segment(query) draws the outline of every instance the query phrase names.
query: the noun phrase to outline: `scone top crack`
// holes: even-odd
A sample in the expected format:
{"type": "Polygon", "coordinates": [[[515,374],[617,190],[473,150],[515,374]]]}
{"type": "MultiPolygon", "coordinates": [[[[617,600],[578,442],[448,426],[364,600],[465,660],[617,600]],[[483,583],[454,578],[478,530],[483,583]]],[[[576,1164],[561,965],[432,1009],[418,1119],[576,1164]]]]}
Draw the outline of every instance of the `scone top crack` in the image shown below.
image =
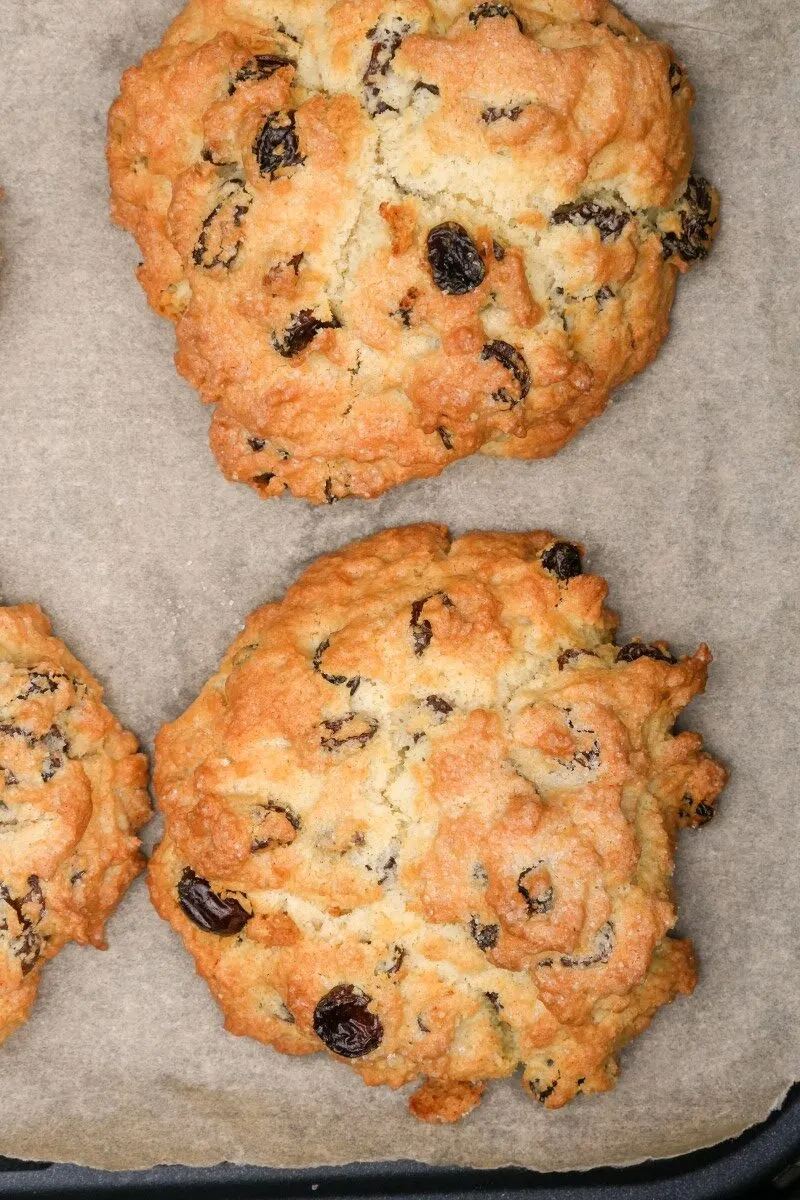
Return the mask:
{"type": "Polygon", "coordinates": [[[704,685],[710,656],[706,647],[678,660],[662,642],[615,645],[604,580],[583,573],[580,547],[548,534],[470,534],[452,542],[442,526],[390,530],[315,562],[279,603],[257,609],[194,704],[157,738],[155,783],[167,830],[151,864],[150,887],[157,909],[179,930],[225,1013],[226,1027],[296,1055],[328,1049],[372,1084],[420,1084],[409,1103],[417,1117],[453,1121],[476,1105],[488,1080],[521,1072],[527,1092],[550,1109],[614,1085],[618,1048],[644,1028],[657,1008],[695,984],[691,946],[670,934],[676,917],[670,883],[677,830],[709,819],[726,775],[693,733],[674,731],[677,714],[704,685]]]}
{"type": "Polygon", "coordinates": [[[153,307],[176,322],[179,368],[215,408],[210,442],[226,474],[269,497],[288,490],[322,504],[348,495],[373,496],[412,477],[429,476],[471,452],[536,458],[553,453],[606,405],[609,391],[649,363],[666,333],[677,273],[707,253],[717,225],[718,197],[708,182],[690,175],[692,86],[668,46],[648,39],[612,5],[599,0],[445,6],[414,0],[269,5],[251,0],[192,0],[155,51],[126,73],[108,124],[114,217],[137,236],[144,261],[138,274],[153,307]]]}
{"type": "Polygon", "coordinates": [[[24,1020],[35,998],[42,965],[70,941],[104,947],[104,924],[121,896],[144,865],[135,833],[150,815],[146,760],[138,751],[135,736],[124,730],[102,702],[102,687],[51,632],[49,621],[36,605],[0,606],[0,1042],[24,1020]]]}

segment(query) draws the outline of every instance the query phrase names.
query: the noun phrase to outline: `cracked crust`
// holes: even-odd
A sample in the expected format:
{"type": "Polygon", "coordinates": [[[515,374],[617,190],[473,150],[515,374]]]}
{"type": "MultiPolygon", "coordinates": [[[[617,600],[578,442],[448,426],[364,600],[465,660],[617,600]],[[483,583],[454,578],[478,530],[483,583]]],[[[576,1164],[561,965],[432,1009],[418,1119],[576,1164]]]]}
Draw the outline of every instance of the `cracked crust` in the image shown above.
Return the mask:
{"type": "Polygon", "coordinates": [[[157,48],[126,73],[108,122],[113,218],[136,236],[143,256],[139,277],[153,307],[176,323],[178,368],[215,408],[210,443],[226,475],[270,497],[287,490],[321,504],[349,495],[370,497],[413,477],[430,476],[472,452],[529,457],[551,455],[606,405],[610,391],[649,363],[666,334],[677,274],[707,252],[716,229],[718,198],[711,186],[690,176],[692,87],[669,47],[649,39],[605,0],[547,0],[517,6],[389,0],[262,4],[252,0],[192,0],[157,48]],[[428,250],[431,229],[459,224],[472,244],[473,276],[443,292],[428,250]],[[510,353],[524,362],[526,384],[507,365],[510,353]],[[493,343],[506,348],[502,356],[485,353],[493,343]]]}
{"type": "Polygon", "coordinates": [[[126,732],[103,704],[101,686],[52,633],[48,619],[36,605],[0,606],[0,1042],[24,1021],[34,1001],[42,965],[70,941],[104,948],[104,925],[126,888],[144,866],[135,832],[148,818],[147,766],[132,733],[126,732]]]}
{"type": "Polygon", "coordinates": [[[581,573],[580,550],[547,534],[470,534],[451,543],[445,527],[429,525],[387,531],[315,562],[280,601],[256,610],[193,705],[157,738],[155,784],[167,831],[151,862],[149,882],[156,909],[179,931],[224,1012],[226,1028],[295,1055],[330,1049],[371,1084],[421,1083],[410,1109],[425,1121],[453,1121],[477,1105],[487,1080],[521,1071],[527,1092],[550,1109],[614,1085],[618,1049],[646,1026],[658,1007],[694,987],[695,973],[690,942],[669,936],[676,916],[670,885],[677,829],[707,820],[726,777],[692,732],[672,733],[677,714],[704,685],[711,656],[705,646],[676,662],[663,643],[615,646],[604,580],[581,573]]]}

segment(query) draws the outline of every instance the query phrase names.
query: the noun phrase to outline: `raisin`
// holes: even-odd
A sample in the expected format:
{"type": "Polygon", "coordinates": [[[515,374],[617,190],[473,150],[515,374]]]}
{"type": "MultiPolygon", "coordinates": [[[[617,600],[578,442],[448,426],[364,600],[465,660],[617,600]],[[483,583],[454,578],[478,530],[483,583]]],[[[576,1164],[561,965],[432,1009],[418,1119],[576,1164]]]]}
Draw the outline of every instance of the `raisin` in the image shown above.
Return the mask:
{"type": "Polygon", "coordinates": [[[496,261],[503,261],[506,253],[505,249],[497,240],[493,239],[492,246],[494,257],[496,261]]]}
{"type": "MultiPolygon", "coordinates": [[[[22,976],[26,975],[33,969],[41,954],[42,939],[34,927],[40,923],[45,913],[46,906],[38,875],[30,875],[27,881],[29,889],[24,896],[14,897],[5,885],[0,884],[0,897],[9,907],[13,909],[22,928],[22,932],[9,942],[12,953],[20,960],[22,976]]],[[[3,922],[3,928],[8,928],[7,923],[3,922]]]]}
{"type": "Polygon", "coordinates": [[[578,657],[585,656],[597,657],[595,652],[583,649],[569,648],[559,654],[556,661],[560,671],[566,667],[567,663],[578,657]]]}
{"type": "Polygon", "coordinates": [[[276,111],[268,116],[253,144],[253,152],[257,160],[260,173],[274,181],[279,171],[303,164],[304,158],[299,151],[299,143],[295,128],[295,113],[291,111],[276,111]]]}
{"type": "Polygon", "coordinates": [[[545,914],[553,910],[554,892],[552,885],[545,883],[543,878],[537,881],[537,876],[543,876],[548,873],[542,870],[542,864],[538,863],[523,870],[518,877],[517,888],[527,904],[528,916],[545,914]]]}
{"type": "Polygon", "coordinates": [[[406,328],[410,328],[411,324],[411,314],[413,310],[414,304],[418,296],[418,290],[411,287],[400,301],[397,309],[390,313],[391,317],[399,319],[406,328]]]}
{"type": "Polygon", "coordinates": [[[485,267],[477,248],[464,227],[456,222],[447,222],[430,229],[427,238],[427,255],[434,281],[441,291],[449,295],[463,295],[475,289],[484,281],[485,267]]]}
{"type": "Polygon", "coordinates": [[[322,657],[330,645],[330,639],[326,638],[323,642],[318,645],[312,660],[312,667],[316,672],[320,673],[325,680],[334,685],[346,685],[351,695],[354,695],[361,683],[361,676],[356,676],[349,678],[343,675],[330,675],[323,671],[321,667],[322,657]]]}
{"type": "Polygon", "coordinates": [[[390,111],[399,111],[383,99],[381,92],[381,81],[386,78],[393,59],[404,38],[411,30],[412,26],[398,15],[396,15],[383,25],[376,25],[368,31],[367,36],[373,43],[370,60],[362,78],[363,85],[362,98],[364,106],[371,117],[390,111]]]}
{"type": "Polygon", "coordinates": [[[66,680],[67,676],[62,673],[38,672],[31,669],[28,673],[28,682],[26,688],[16,696],[16,700],[24,700],[35,694],[41,694],[54,693],[58,688],[60,680],[66,680]]]}
{"type": "Polygon", "coordinates": [[[668,76],[668,80],[672,94],[674,94],[679,90],[682,84],[684,72],[681,66],[676,62],[671,62],[669,67],[668,76]]]}
{"type": "Polygon", "coordinates": [[[410,624],[414,646],[414,652],[417,657],[421,656],[432,640],[433,632],[430,621],[426,619],[420,619],[425,604],[436,597],[441,597],[444,607],[454,608],[453,602],[447,594],[441,591],[436,591],[412,603],[410,624]]]}
{"type": "Polygon", "coordinates": [[[601,308],[605,301],[614,297],[614,293],[610,287],[604,284],[600,289],[597,290],[594,297],[598,304],[601,308]]]}
{"type": "Polygon", "coordinates": [[[498,942],[500,930],[498,924],[490,924],[482,925],[479,921],[477,917],[473,915],[470,919],[470,931],[472,936],[482,951],[486,951],[494,947],[498,942]]]}
{"type": "Polygon", "coordinates": [[[712,819],[715,813],[715,806],[702,802],[696,802],[692,796],[688,793],[683,796],[679,812],[679,816],[682,821],[695,827],[702,826],[712,819]]]}
{"type": "Polygon", "coordinates": [[[328,731],[329,736],[322,736],[321,745],[325,750],[332,751],[352,742],[361,749],[370,741],[377,731],[379,723],[374,717],[354,712],[350,712],[341,717],[329,719],[322,722],[322,727],[328,731]]]}
{"type": "Polygon", "coordinates": [[[548,1083],[544,1082],[538,1078],[534,1078],[529,1081],[530,1089],[535,1099],[540,1103],[544,1103],[551,1094],[556,1090],[558,1083],[558,1079],[548,1083]]]}
{"type": "Polygon", "coordinates": [[[259,452],[264,449],[266,445],[266,441],[260,437],[252,436],[247,439],[248,445],[253,452],[259,452]]]}
{"type": "Polygon", "coordinates": [[[243,240],[235,231],[240,230],[242,219],[250,208],[252,197],[240,180],[228,180],[220,189],[218,203],[203,221],[200,234],[192,253],[194,264],[208,270],[218,266],[229,269],[237,259],[243,240]]]}
{"type": "Polygon", "coordinates": [[[623,210],[609,206],[604,206],[592,200],[575,203],[566,203],[555,209],[551,217],[552,223],[558,225],[568,223],[578,227],[592,224],[596,226],[603,241],[612,241],[616,239],[630,219],[630,214],[623,210]]]}
{"type": "Polygon", "coordinates": [[[305,309],[293,315],[291,324],[284,332],[280,339],[274,331],[271,337],[272,345],[276,351],[284,357],[289,358],[295,356],[307,347],[321,330],[331,328],[340,328],[340,322],[335,317],[329,321],[323,321],[314,316],[312,309],[305,309]]]}
{"type": "Polygon", "coordinates": [[[255,81],[260,81],[270,78],[275,72],[284,67],[289,66],[296,67],[296,61],[280,55],[263,55],[256,55],[251,59],[238,71],[229,87],[229,95],[233,94],[239,85],[255,81]]]}
{"type": "Polygon", "coordinates": [[[669,232],[662,236],[663,255],[666,259],[676,254],[687,263],[703,258],[709,253],[711,234],[711,212],[713,205],[711,186],[707,180],[691,175],[688,180],[686,190],[678,205],[681,221],[681,234],[669,232]]]}
{"type": "Polygon", "coordinates": [[[383,1028],[378,1016],[368,1009],[372,997],[350,984],[340,984],[329,991],[319,1000],[314,1011],[313,1024],[315,1033],[332,1052],[348,1058],[361,1057],[375,1050],[383,1040],[383,1028]]]}
{"type": "Polygon", "coordinates": [[[68,741],[54,724],[47,733],[38,741],[46,747],[48,752],[41,768],[41,777],[43,782],[48,782],[63,765],[64,758],[68,752],[68,741]]]}
{"type": "Polygon", "coordinates": [[[391,960],[387,963],[379,963],[375,968],[375,974],[393,975],[399,971],[406,956],[406,951],[401,945],[394,945],[391,960]]]}
{"type": "Polygon", "coordinates": [[[265,486],[269,485],[276,476],[275,472],[265,472],[252,477],[251,482],[260,485],[265,486]]]}
{"type": "Polygon", "coordinates": [[[443,444],[448,451],[453,449],[452,435],[444,426],[438,426],[436,430],[443,444]]]}
{"type": "Polygon", "coordinates": [[[495,1011],[499,1013],[502,1010],[503,1006],[499,999],[499,993],[492,991],[487,991],[483,994],[495,1011]]]}
{"type": "Polygon", "coordinates": [[[633,662],[644,657],[658,661],[662,661],[672,664],[676,663],[676,659],[669,652],[652,645],[639,642],[630,642],[619,649],[616,656],[616,662],[633,662]]]}
{"type": "Polygon", "coordinates": [[[469,20],[476,28],[480,20],[496,17],[514,19],[520,32],[524,32],[523,22],[513,9],[503,4],[486,2],[479,5],[469,13],[469,20]]]}
{"type": "Polygon", "coordinates": [[[487,361],[493,359],[512,374],[517,384],[519,394],[515,396],[507,388],[499,388],[491,395],[494,400],[512,408],[525,399],[530,390],[531,382],[530,372],[525,359],[518,349],[503,340],[496,340],[485,345],[481,352],[481,359],[487,361]]]}
{"type": "Polygon", "coordinates": [[[505,119],[513,122],[517,120],[526,106],[525,104],[511,107],[498,107],[490,106],[483,109],[481,115],[484,122],[488,124],[494,123],[502,119],[505,119]]]}
{"type": "Polygon", "coordinates": [[[188,867],[184,870],[177,887],[179,904],[183,912],[193,923],[206,932],[224,935],[231,935],[240,932],[252,916],[233,896],[224,897],[213,891],[208,880],[198,876],[188,867]]]}
{"type": "Polygon", "coordinates": [[[418,81],[414,86],[412,90],[412,95],[417,92],[423,90],[428,92],[436,96],[440,95],[440,88],[436,85],[431,84],[423,81],[418,81]]]}
{"type": "Polygon", "coordinates": [[[431,708],[434,712],[445,716],[450,714],[453,710],[453,706],[442,697],[437,695],[428,695],[425,700],[426,705],[431,708]]]}
{"type": "Polygon", "coordinates": [[[555,575],[559,579],[565,581],[582,573],[582,565],[580,553],[577,547],[567,542],[556,542],[542,553],[541,558],[542,567],[555,575]]]}
{"type": "MultiPolygon", "coordinates": [[[[301,820],[298,814],[287,805],[283,805],[270,800],[266,805],[259,806],[263,814],[259,820],[259,824],[263,821],[267,813],[274,812],[284,817],[293,831],[298,831],[301,826],[301,820]]],[[[289,845],[294,839],[294,834],[286,830],[282,835],[278,834],[267,837],[254,837],[251,843],[251,851],[256,852],[274,845],[289,845]]]]}
{"type": "MultiPolygon", "coordinates": [[[[574,967],[583,968],[607,962],[609,959],[614,946],[614,928],[611,922],[607,922],[600,929],[597,934],[594,953],[586,955],[560,955],[560,964],[564,967],[574,967]]],[[[540,966],[547,965],[541,961],[540,966]]]]}

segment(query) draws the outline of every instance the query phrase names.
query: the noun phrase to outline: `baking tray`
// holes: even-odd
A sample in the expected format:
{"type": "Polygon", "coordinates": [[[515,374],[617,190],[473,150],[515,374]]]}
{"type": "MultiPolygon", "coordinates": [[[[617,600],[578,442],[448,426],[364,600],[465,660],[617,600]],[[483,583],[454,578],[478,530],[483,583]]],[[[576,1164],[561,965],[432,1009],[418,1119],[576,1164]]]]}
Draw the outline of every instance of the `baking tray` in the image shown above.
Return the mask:
{"type": "Polygon", "coordinates": [[[478,1196],[491,1200],[659,1200],[726,1200],[738,1197],[791,1199],[800,1196],[800,1084],[790,1091],[783,1105],[762,1124],[733,1139],[706,1150],[630,1167],[550,1174],[514,1169],[484,1171],[436,1167],[405,1160],[292,1170],[222,1164],[209,1168],[162,1166],[143,1171],[108,1172],[64,1164],[35,1163],[0,1158],[0,1196],[81,1197],[157,1197],[164,1200],[234,1197],[249,1198],[307,1197],[312,1200],[352,1197],[364,1198],[422,1196],[430,1200],[478,1196]]]}

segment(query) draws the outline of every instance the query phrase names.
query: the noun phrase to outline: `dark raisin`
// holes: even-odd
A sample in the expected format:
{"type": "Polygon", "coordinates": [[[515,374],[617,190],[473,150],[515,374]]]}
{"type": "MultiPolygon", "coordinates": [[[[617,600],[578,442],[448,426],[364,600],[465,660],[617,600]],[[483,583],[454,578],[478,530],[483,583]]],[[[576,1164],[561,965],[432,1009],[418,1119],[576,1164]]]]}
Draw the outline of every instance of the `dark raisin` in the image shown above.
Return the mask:
{"type": "Polygon", "coordinates": [[[370,60],[363,76],[362,103],[371,117],[390,111],[399,111],[382,98],[382,81],[387,76],[392,61],[405,36],[411,31],[412,26],[398,14],[382,25],[376,25],[367,32],[367,36],[373,43],[370,60]]]}
{"type": "MultiPolygon", "coordinates": [[[[26,975],[33,969],[41,954],[42,939],[35,929],[41,921],[46,909],[45,901],[38,876],[30,875],[27,881],[29,890],[25,895],[14,897],[5,885],[0,884],[0,898],[15,912],[22,932],[9,942],[12,953],[20,960],[22,975],[26,975]]],[[[3,928],[8,929],[7,922],[3,922],[3,928]]]]}
{"type": "MultiPolygon", "coordinates": [[[[610,921],[600,928],[597,934],[594,953],[586,955],[561,955],[559,961],[562,966],[572,968],[583,968],[607,962],[609,959],[614,946],[614,928],[610,921]]],[[[545,962],[540,962],[538,966],[544,966],[545,962]]]]}
{"type": "Polygon", "coordinates": [[[370,741],[377,731],[379,723],[373,716],[351,712],[343,716],[323,721],[321,726],[327,731],[328,736],[323,735],[321,739],[321,746],[329,752],[351,743],[362,748],[370,741]]]}
{"type": "Polygon", "coordinates": [[[489,1002],[495,1011],[499,1013],[503,1007],[502,1003],[500,1002],[498,993],[493,991],[488,991],[484,993],[485,997],[489,1002]]]}
{"type": "Polygon", "coordinates": [[[36,739],[32,734],[21,726],[5,723],[0,723],[0,735],[11,737],[19,737],[24,739],[29,746],[34,746],[36,739]]]}
{"type": "MultiPolygon", "coordinates": [[[[270,801],[265,805],[258,806],[263,811],[258,823],[262,823],[267,813],[274,812],[283,816],[295,832],[301,828],[301,817],[289,806],[270,801]]],[[[281,845],[289,845],[294,839],[294,834],[285,831],[282,836],[260,837],[255,837],[251,843],[251,851],[256,852],[269,847],[274,844],[281,845]]]]}
{"type": "Polygon", "coordinates": [[[658,661],[662,661],[673,664],[677,661],[672,654],[658,647],[639,642],[630,642],[619,649],[616,656],[616,662],[633,662],[644,657],[658,661]]]}
{"type": "Polygon", "coordinates": [[[442,697],[437,695],[428,695],[425,700],[426,705],[438,713],[446,716],[453,711],[453,706],[442,697]]]}
{"type": "Polygon", "coordinates": [[[580,553],[577,547],[567,542],[556,542],[541,554],[541,563],[544,569],[554,574],[559,580],[567,580],[582,573],[582,565],[580,553]]]}
{"type": "Polygon", "coordinates": [[[702,802],[696,802],[690,794],[685,794],[682,799],[679,815],[683,821],[690,824],[694,827],[702,826],[712,819],[715,813],[715,806],[702,802]]]}
{"type": "Polygon", "coordinates": [[[28,674],[28,682],[24,690],[17,695],[16,700],[24,700],[35,694],[45,694],[57,691],[60,680],[66,680],[67,676],[62,673],[39,672],[31,670],[28,674]]]}
{"type": "Polygon", "coordinates": [[[252,477],[252,482],[259,485],[267,486],[276,476],[274,472],[265,472],[252,477]]]}
{"type": "Polygon", "coordinates": [[[392,959],[387,963],[379,963],[375,969],[375,974],[393,975],[399,971],[406,956],[406,950],[400,945],[393,946],[392,959]]]}
{"type": "Polygon", "coordinates": [[[519,118],[526,105],[519,105],[517,106],[498,107],[492,106],[484,108],[481,115],[484,122],[488,124],[504,119],[514,122],[519,118]]]}
{"type": "Polygon", "coordinates": [[[436,430],[443,444],[448,451],[453,449],[452,435],[444,426],[438,426],[436,430]]]}
{"type": "Polygon", "coordinates": [[[252,436],[247,439],[248,445],[253,452],[259,452],[264,449],[266,445],[266,441],[260,437],[252,436]]]}
{"type": "Polygon", "coordinates": [[[241,181],[233,179],[220,186],[218,203],[203,221],[200,234],[192,253],[194,264],[208,270],[217,267],[230,268],[237,259],[244,238],[236,232],[240,229],[242,220],[250,208],[252,197],[241,181]]]}
{"type": "Polygon", "coordinates": [[[251,59],[238,71],[229,87],[229,94],[233,94],[239,85],[255,81],[261,81],[270,77],[278,70],[287,66],[296,67],[296,61],[279,55],[265,55],[256,55],[251,59]]]}
{"type": "Polygon", "coordinates": [[[503,261],[506,253],[505,249],[497,240],[493,240],[492,247],[494,256],[497,261],[503,261]]]}
{"type": "Polygon", "coordinates": [[[383,1036],[383,1027],[377,1015],[368,1009],[371,999],[367,994],[350,984],[340,984],[324,995],[316,1005],[313,1021],[314,1032],[332,1052],[348,1058],[361,1057],[375,1050],[381,1043],[383,1036]]]}
{"type": "Polygon", "coordinates": [[[422,90],[426,91],[437,96],[440,94],[440,89],[438,86],[421,81],[418,81],[414,86],[412,90],[412,94],[422,90]]]}
{"type": "Polygon", "coordinates": [[[295,356],[307,347],[321,330],[329,328],[340,328],[340,322],[334,317],[329,321],[323,321],[316,317],[311,309],[305,309],[293,315],[291,323],[280,339],[274,331],[270,338],[275,350],[284,357],[289,358],[295,356]]]}
{"type": "Polygon", "coordinates": [[[234,896],[224,897],[213,891],[208,880],[198,876],[188,867],[184,870],[177,887],[179,903],[182,910],[191,921],[204,931],[221,935],[231,935],[240,932],[253,915],[245,909],[234,896]]]}
{"type": "Polygon", "coordinates": [[[557,658],[558,669],[563,670],[569,662],[576,658],[583,656],[588,656],[597,657],[595,652],[583,649],[569,648],[560,653],[557,658]]]}
{"type": "Polygon", "coordinates": [[[380,869],[380,873],[377,881],[379,885],[385,884],[389,879],[393,877],[396,872],[397,864],[397,860],[395,855],[390,855],[386,861],[380,869]]]}
{"type": "Polygon", "coordinates": [[[482,951],[486,951],[494,947],[498,942],[500,930],[498,924],[490,924],[482,925],[476,916],[470,917],[470,931],[472,936],[482,951]]]}
{"type": "Polygon", "coordinates": [[[595,299],[600,307],[607,300],[613,298],[614,293],[610,287],[604,284],[601,288],[596,291],[595,295],[595,299]]]}
{"type": "Polygon", "coordinates": [[[671,62],[669,68],[668,75],[668,79],[671,91],[674,95],[679,90],[682,84],[684,72],[681,66],[676,62],[671,62]]]}
{"type": "Polygon", "coordinates": [[[464,227],[456,222],[447,222],[430,229],[427,238],[427,255],[434,281],[441,291],[449,295],[463,295],[475,289],[484,281],[485,267],[478,250],[464,227]]]}
{"type": "Polygon", "coordinates": [[[495,17],[504,18],[514,18],[520,32],[524,31],[523,23],[515,11],[504,4],[487,2],[479,5],[469,13],[469,20],[476,27],[481,20],[495,17]]]}
{"type": "Polygon", "coordinates": [[[422,610],[427,603],[436,597],[440,597],[444,606],[450,608],[454,607],[452,600],[446,593],[439,591],[430,594],[412,603],[410,624],[414,647],[415,656],[421,656],[432,640],[433,632],[430,621],[426,619],[421,619],[422,610]]]}
{"type": "Polygon", "coordinates": [[[481,359],[487,361],[493,359],[511,373],[517,385],[519,395],[515,395],[506,388],[500,388],[491,395],[493,399],[512,408],[525,399],[530,390],[531,382],[530,371],[524,358],[518,349],[503,340],[496,340],[485,345],[481,352],[481,359]]]}
{"type": "Polygon", "coordinates": [[[541,879],[537,883],[536,876],[546,874],[542,870],[542,864],[538,863],[523,870],[518,877],[517,889],[526,901],[528,916],[545,914],[552,911],[554,900],[554,888],[541,879]]]}
{"type": "Polygon", "coordinates": [[[612,241],[616,239],[630,219],[630,213],[618,208],[602,205],[593,201],[583,201],[583,202],[563,204],[554,210],[551,219],[555,225],[567,223],[577,226],[592,224],[596,226],[603,241],[612,241]]]}
{"type": "Polygon", "coordinates": [[[711,186],[706,179],[690,175],[685,193],[679,202],[678,209],[681,221],[681,234],[669,232],[662,236],[663,255],[666,259],[676,254],[687,263],[706,257],[710,250],[712,198],[711,186]]]}
{"type": "Polygon", "coordinates": [[[544,1103],[551,1094],[556,1090],[558,1083],[557,1079],[548,1083],[544,1082],[537,1077],[529,1081],[529,1087],[535,1099],[540,1103],[544,1103]]]}
{"type": "Polygon", "coordinates": [[[360,685],[361,677],[357,676],[349,678],[344,675],[330,675],[321,669],[322,657],[330,645],[330,639],[326,638],[316,649],[312,661],[312,667],[317,672],[328,682],[335,685],[346,685],[351,695],[354,695],[360,685]]]}
{"type": "Polygon", "coordinates": [[[253,152],[257,160],[260,173],[274,180],[278,172],[304,163],[304,159],[299,150],[299,143],[295,128],[295,113],[291,111],[276,111],[268,116],[253,144],[253,152]]]}
{"type": "Polygon", "coordinates": [[[48,782],[63,765],[64,759],[68,753],[68,741],[57,726],[53,725],[48,732],[39,739],[40,744],[44,745],[48,752],[42,765],[40,774],[43,782],[48,782]]]}
{"type": "Polygon", "coordinates": [[[390,316],[400,320],[403,325],[408,329],[411,325],[411,316],[415,302],[418,297],[418,290],[415,288],[410,288],[399,302],[398,308],[390,313],[390,316]]]}

